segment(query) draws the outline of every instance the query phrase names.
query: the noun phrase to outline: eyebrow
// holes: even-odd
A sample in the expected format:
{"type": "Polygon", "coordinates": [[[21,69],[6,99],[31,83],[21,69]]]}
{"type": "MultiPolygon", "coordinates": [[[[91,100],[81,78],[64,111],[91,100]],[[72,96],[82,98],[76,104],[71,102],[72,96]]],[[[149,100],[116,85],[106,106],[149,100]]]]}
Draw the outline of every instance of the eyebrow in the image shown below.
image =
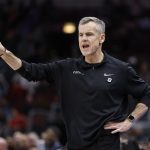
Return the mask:
{"type": "MultiPolygon", "coordinates": [[[[91,31],[89,31],[84,34],[93,34],[93,32],[91,31]]],[[[83,32],[79,32],[79,34],[83,34],[83,32]]]]}

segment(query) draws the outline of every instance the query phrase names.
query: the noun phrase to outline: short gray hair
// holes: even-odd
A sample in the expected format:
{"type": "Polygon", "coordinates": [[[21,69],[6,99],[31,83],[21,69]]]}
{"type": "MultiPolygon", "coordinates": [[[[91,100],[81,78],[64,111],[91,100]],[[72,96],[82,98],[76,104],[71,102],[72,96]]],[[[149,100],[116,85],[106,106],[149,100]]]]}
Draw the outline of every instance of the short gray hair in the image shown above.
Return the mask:
{"type": "Polygon", "coordinates": [[[103,32],[101,33],[105,33],[105,25],[104,21],[101,20],[95,17],[86,17],[82,18],[79,22],[79,25],[82,25],[90,22],[94,22],[95,23],[99,26],[98,31],[103,32]]]}

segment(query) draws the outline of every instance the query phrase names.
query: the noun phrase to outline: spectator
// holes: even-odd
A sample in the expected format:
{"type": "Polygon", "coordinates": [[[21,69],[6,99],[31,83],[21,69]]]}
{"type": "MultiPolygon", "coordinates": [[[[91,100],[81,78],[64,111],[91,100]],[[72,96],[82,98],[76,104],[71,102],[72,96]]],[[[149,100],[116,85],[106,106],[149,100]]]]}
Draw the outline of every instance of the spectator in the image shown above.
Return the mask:
{"type": "Polygon", "coordinates": [[[41,136],[42,136],[42,138],[45,142],[45,144],[46,150],[56,150],[62,148],[62,147],[58,139],[58,137],[54,129],[52,128],[47,129],[45,132],[43,132],[41,136]]]}
{"type": "Polygon", "coordinates": [[[7,145],[8,147],[6,140],[4,138],[0,137],[0,150],[8,150],[8,148],[7,145]]]}

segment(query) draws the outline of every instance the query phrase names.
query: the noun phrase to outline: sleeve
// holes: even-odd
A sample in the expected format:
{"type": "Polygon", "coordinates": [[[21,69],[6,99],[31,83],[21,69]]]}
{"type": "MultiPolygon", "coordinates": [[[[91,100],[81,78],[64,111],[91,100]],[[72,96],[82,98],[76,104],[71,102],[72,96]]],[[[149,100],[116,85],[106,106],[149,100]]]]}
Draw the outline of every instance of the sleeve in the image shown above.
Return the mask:
{"type": "Polygon", "coordinates": [[[133,96],[134,98],[138,100],[138,102],[144,103],[145,105],[150,106],[150,85],[149,85],[141,78],[140,78],[132,67],[128,65],[127,73],[128,79],[128,85],[127,89],[129,94],[133,96]]]}
{"type": "Polygon", "coordinates": [[[33,63],[29,63],[25,61],[22,61],[22,67],[17,70],[17,72],[30,81],[40,81],[45,80],[49,82],[53,82],[58,75],[57,70],[57,66],[55,62],[53,63],[48,63],[44,64],[38,63],[39,64],[33,63]]]}

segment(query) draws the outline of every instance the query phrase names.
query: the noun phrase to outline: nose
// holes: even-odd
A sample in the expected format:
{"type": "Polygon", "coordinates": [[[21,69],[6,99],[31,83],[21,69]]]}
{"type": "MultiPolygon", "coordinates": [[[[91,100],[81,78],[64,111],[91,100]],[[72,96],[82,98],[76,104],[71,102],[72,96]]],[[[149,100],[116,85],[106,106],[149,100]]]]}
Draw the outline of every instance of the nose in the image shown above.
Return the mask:
{"type": "Polygon", "coordinates": [[[82,38],[83,41],[87,41],[87,36],[85,35],[83,35],[82,38]]]}

